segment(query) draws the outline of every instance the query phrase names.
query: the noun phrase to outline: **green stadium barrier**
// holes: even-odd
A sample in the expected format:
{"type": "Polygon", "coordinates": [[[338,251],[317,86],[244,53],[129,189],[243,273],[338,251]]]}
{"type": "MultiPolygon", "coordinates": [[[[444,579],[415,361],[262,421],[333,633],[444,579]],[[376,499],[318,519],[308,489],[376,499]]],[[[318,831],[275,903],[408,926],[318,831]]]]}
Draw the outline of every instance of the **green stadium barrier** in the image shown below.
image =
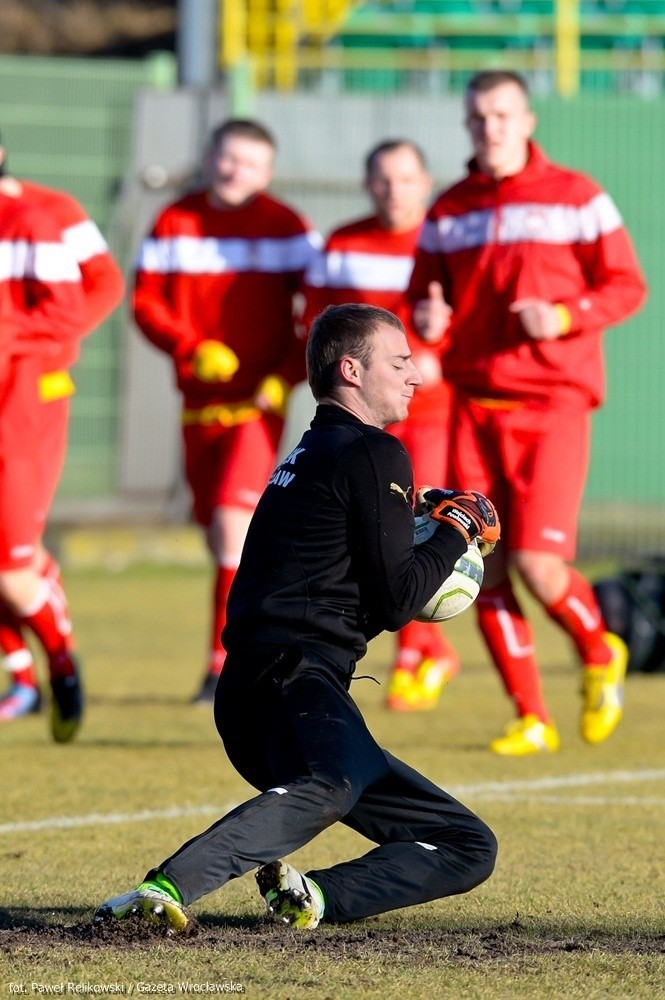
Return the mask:
{"type": "MultiPolygon", "coordinates": [[[[134,98],[138,88],[175,83],[175,65],[172,57],[161,55],[143,60],[46,58],[29,56],[0,56],[0,89],[3,99],[0,126],[10,169],[17,176],[67,190],[79,199],[107,237],[118,190],[127,169],[134,98]]],[[[75,370],[77,392],[73,399],[69,452],[57,497],[65,499],[112,497],[116,488],[119,383],[123,337],[123,311],[122,307],[84,344],[81,359],[75,370]]]]}

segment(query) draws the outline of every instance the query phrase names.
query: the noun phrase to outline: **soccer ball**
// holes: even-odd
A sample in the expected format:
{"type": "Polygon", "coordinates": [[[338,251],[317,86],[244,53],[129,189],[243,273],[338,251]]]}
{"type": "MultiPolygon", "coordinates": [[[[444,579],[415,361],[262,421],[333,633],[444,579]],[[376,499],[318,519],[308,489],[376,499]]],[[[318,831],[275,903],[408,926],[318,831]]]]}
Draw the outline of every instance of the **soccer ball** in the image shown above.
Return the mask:
{"type": "MultiPolygon", "coordinates": [[[[484,562],[476,541],[472,540],[469,544],[466,552],[457,561],[451,574],[445,579],[432,597],[417,616],[416,620],[424,622],[441,622],[455,617],[468,609],[478,597],[484,576],[484,562]]],[[[437,523],[428,513],[415,517],[414,534],[414,541],[417,546],[430,537],[436,529],[437,523]]]]}

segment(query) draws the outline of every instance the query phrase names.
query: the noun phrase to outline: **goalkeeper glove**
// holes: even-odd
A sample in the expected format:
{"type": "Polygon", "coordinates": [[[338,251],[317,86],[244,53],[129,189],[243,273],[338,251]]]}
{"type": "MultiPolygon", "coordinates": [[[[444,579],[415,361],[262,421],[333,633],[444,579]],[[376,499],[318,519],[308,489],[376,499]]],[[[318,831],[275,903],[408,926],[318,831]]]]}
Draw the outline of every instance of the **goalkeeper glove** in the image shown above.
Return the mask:
{"type": "Polygon", "coordinates": [[[192,368],[197,378],[204,382],[227,382],[234,376],[239,366],[239,361],[235,353],[227,345],[215,340],[203,340],[195,349],[192,358],[192,368]]]}
{"type": "Polygon", "coordinates": [[[421,513],[427,512],[434,520],[454,526],[463,536],[468,543],[475,538],[483,556],[490,555],[500,537],[500,523],[496,509],[490,500],[476,491],[462,491],[424,487],[418,491],[416,510],[421,513]]]}

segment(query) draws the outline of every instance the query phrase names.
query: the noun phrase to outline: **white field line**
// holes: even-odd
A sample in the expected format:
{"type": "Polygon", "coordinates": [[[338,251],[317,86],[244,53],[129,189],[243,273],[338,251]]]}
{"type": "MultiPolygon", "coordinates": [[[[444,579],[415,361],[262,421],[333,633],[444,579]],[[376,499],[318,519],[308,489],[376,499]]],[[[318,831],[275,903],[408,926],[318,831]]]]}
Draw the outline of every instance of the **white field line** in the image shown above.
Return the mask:
{"type": "Polygon", "coordinates": [[[559,788],[571,788],[645,781],[659,781],[665,778],[665,770],[640,770],[636,771],[619,771],[603,773],[577,774],[558,777],[501,782],[490,782],[467,785],[459,785],[449,789],[454,795],[492,796],[512,792],[549,790],[559,788]]]}
{"type": "MultiPolygon", "coordinates": [[[[519,781],[491,782],[453,786],[441,786],[458,798],[479,798],[485,801],[507,802],[532,801],[535,793],[538,802],[571,805],[607,806],[616,805],[646,806],[665,804],[665,798],[631,796],[619,798],[610,796],[602,797],[553,795],[541,794],[556,789],[576,789],[591,786],[660,781],[665,779],[665,769],[583,774],[519,781]]],[[[132,813],[96,813],[78,816],[51,817],[40,820],[0,824],[0,835],[47,830],[110,825],[211,815],[222,817],[238,803],[230,803],[224,806],[212,805],[172,807],[160,810],[143,810],[132,813]]]]}
{"type": "Polygon", "coordinates": [[[64,829],[89,826],[99,826],[167,819],[178,819],[193,816],[215,815],[220,817],[236,806],[235,802],[224,807],[216,805],[205,805],[197,807],[174,807],[162,810],[144,810],[133,813],[122,813],[90,814],[79,816],[52,817],[41,820],[0,824],[0,835],[54,829],[64,829]]]}
{"type": "MultiPolygon", "coordinates": [[[[642,808],[653,806],[662,807],[665,803],[665,798],[649,797],[640,798],[636,797],[625,797],[617,798],[613,797],[569,796],[539,796],[531,802],[561,805],[571,808],[577,806],[597,806],[605,808],[616,806],[635,806],[642,808]]],[[[492,801],[503,803],[524,803],[526,800],[524,796],[508,795],[495,797],[492,801]]]]}

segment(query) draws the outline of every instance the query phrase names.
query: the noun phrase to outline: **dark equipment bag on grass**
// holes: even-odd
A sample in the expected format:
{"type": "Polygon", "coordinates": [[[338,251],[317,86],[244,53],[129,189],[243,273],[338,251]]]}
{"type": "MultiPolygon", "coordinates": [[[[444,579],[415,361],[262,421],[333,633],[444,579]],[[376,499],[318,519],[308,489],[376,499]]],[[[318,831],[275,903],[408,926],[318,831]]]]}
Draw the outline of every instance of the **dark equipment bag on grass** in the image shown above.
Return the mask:
{"type": "Polygon", "coordinates": [[[621,636],[629,648],[629,671],[650,673],[665,670],[665,556],[654,558],[634,567],[623,569],[617,577],[601,580],[594,584],[594,591],[609,630],[621,636]]]}

